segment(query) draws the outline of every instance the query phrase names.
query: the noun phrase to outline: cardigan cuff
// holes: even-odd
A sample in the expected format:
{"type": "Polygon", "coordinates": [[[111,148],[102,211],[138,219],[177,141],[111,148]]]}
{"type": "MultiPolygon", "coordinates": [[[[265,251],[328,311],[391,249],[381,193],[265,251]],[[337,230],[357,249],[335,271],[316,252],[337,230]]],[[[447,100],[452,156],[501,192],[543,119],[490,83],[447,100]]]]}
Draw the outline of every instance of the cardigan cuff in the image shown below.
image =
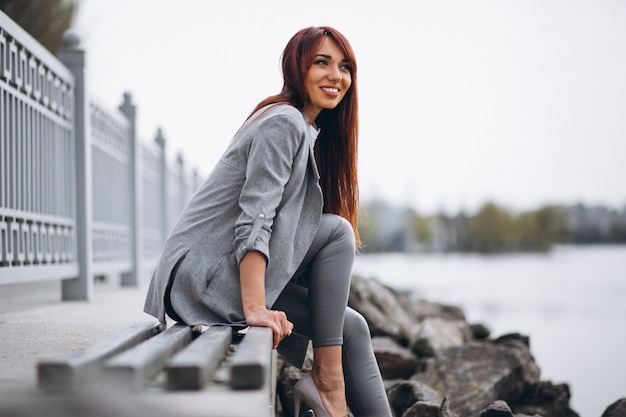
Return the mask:
{"type": "Polygon", "coordinates": [[[236,253],[237,263],[239,264],[247,252],[252,251],[257,251],[264,255],[268,264],[270,260],[269,251],[269,236],[264,239],[263,226],[266,219],[264,214],[260,212],[254,220],[249,234],[244,244],[240,246],[236,249],[236,253]]]}

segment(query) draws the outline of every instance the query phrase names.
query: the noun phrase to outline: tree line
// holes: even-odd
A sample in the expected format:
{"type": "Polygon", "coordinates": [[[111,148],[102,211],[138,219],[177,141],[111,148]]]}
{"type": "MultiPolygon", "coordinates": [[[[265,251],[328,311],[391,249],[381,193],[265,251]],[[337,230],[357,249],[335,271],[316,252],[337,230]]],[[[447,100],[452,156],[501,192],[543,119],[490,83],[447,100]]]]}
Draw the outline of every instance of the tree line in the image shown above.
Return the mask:
{"type": "Polygon", "coordinates": [[[492,253],[519,251],[548,251],[556,244],[626,243],[626,206],[621,211],[600,206],[570,205],[546,205],[534,210],[517,212],[489,201],[472,214],[461,212],[453,216],[442,212],[432,215],[423,215],[411,209],[394,207],[382,201],[375,201],[362,205],[359,229],[364,245],[362,252],[410,251],[467,252],[492,253]]]}

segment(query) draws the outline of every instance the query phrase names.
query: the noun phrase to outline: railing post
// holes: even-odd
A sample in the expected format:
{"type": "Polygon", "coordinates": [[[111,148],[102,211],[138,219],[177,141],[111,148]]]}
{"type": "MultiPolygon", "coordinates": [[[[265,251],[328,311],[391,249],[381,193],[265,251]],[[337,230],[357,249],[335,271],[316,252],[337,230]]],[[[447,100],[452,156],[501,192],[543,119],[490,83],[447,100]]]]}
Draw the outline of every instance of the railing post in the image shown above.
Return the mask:
{"type": "Polygon", "coordinates": [[[91,299],[93,292],[92,261],[92,167],[91,148],[89,134],[89,125],[90,121],[87,95],[86,72],[86,52],[79,47],[80,39],[77,34],[70,29],[63,36],[63,47],[58,54],[58,58],[73,74],[75,81],[73,114],[74,118],[74,136],[76,175],[76,199],[77,261],[79,268],[79,275],[77,279],[62,280],[62,300],[87,300],[91,299]]]}
{"type": "Polygon", "coordinates": [[[141,224],[140,220],[142,204],[141,184],[140,153],[139,143],[136,132],[136,107],[132,102],[132,95],[128,92],[124,94],[124,102],[119,106],[119,110],[126,116],[130,123],[129,165],[130,195],[128,197],[131,205],[130,210],[130,240],[131,262],[131,271],[122,275],[121,280],[121,286],[138,286],[141,267],[141,224]]]}
{"type": "Polygon", "coordinates": [[[168,236],[169,231],[168,212],[168,192],[167,188],[168,178],[166,152],[166,140],[163,135],[161,127],[157,130],[157,135],[155,138],[155,142],[158,146],[161,152],[159,162],[160,185],[159,188],[160,189],[159,202],[161,206],[161,217],[160,221],[161,235],[161,242],[164,243],[168,236]]]}
{"type": "Polygon", "coordinates": [[[200,184],[200,180],[197,169],[195,167],[193,170],[193,183],[192,193],[196,191],[199,188],[200,184]]]}
{"type": "Polygon", "coordinates": [[[187,201],[187,196],[185,180],[185,176],[184,159],[181,153],[178,153],[177,158],[179,186],[179,209],[177,215],[181,213],[187,201]]]}

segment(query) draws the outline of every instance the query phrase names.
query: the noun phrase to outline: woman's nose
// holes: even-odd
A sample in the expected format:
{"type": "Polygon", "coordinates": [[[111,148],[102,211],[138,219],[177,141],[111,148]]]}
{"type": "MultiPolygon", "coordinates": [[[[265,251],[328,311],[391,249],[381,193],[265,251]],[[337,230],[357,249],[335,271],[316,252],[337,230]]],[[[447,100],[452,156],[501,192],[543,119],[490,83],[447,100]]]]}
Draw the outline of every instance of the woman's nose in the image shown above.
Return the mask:
{"type": "Polygon", "coordinates": [[[342,79],[342,75],[340,69],[337,67],[330,67],[328,77],[330,80],[334,80],[339,81],[342,79]]]}

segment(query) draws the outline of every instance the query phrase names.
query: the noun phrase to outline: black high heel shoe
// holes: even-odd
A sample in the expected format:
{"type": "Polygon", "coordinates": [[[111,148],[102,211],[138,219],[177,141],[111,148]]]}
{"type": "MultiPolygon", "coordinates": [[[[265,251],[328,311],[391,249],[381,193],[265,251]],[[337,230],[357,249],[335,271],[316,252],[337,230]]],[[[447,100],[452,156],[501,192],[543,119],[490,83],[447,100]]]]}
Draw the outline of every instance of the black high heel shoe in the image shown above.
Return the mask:
{"type": "Polygon", "coordinates": [[[320,396],[310,374],[307,374],[296,383],[293,390],[295,407],[294,416],[299,417],[301,409],[300,409],[302,402],[304,402],[310,407],[311,407],[316,417],[330,417],[324,407],[320,396]]]}

